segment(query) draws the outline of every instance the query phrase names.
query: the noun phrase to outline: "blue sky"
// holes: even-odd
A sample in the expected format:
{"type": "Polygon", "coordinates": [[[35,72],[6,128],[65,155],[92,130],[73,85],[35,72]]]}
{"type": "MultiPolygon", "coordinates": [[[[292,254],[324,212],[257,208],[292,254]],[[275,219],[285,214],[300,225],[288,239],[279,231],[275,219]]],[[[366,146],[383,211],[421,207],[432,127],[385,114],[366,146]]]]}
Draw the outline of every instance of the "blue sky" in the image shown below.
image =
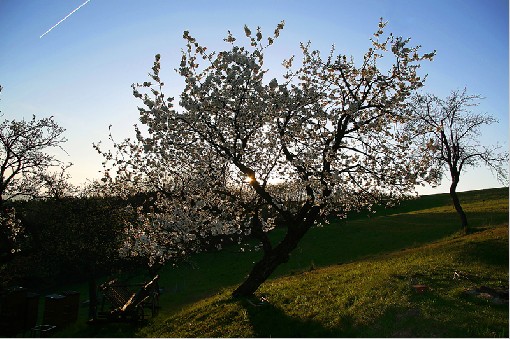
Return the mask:
{"type": "MultiPolygon", "coordinates": [[[[269,66],[277,68],[281,60],[299,52],[299,42],[311,41],[313,47],[327,53],[333,43],[339,52],[359,58],[370,45],[369,38],[376,29],[380,17],[389,22],[386,31],[405,37],[411,37],[413,43],[421,45],[424,52],[438,50],[434,61],[421,67],[422,74],[428,74],[425,91],[444,97],[452,90],[467,87],[468,92],[485,96],[478,109],[496,116],[500,122],[484,130],[482,139],[488,143],[498,142],[508,148],[509,106],[508,89],[508,0],[361,0],[311,1],[289,0],[257,1],[91,0],[41,38],[44,33],[86,0],[0,0],[0,83],[4,88],[0,98],[0,108],[4,119],[28,119],[34,114],[38,117],[53,115],[58,123],[65,128],[68,141],[65,146],[68,155],[59,152],[59,159],[75,163],[70,172],[75,183],[83,183],[88,179],[99,178],[102,159],[91,146],[102,139],[108,145],[108,125],[113,124],[112,130],[117,140],[134,135],[132,125],[138,122],[137,101],[131,94],[131,83],[146,81],[156,53],[162,54],[162,74],[170,94],[177,96],[182,82],[172,70],[178,66],[183,45],[182,32],[187,30],[210,50],[226,47],[222,40],[228,30],[242,38],[244,23],[253,29],[259,26],[269,34],[282,19],[286,24],[279,40],[266,56],[269,66]]],[[[501,186],[486,169],[472,169],[462,177],[459,191],[501,186]]],[[[424,194],[448,191],[447,177],[443,185],[434,190],[428,188],[419,190],[424,194]]]]}

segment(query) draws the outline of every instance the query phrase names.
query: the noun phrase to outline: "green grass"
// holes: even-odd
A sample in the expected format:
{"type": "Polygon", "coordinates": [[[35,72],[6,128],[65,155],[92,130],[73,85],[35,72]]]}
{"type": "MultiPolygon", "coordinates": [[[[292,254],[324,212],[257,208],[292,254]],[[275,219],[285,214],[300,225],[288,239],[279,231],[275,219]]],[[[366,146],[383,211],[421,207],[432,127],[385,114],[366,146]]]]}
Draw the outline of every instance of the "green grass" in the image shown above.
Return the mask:
{"type": "Polygon", "coordinates": [[[158,318],[140,331],[139,335],[150,337],[399,337],[477,337],[508,336],[508,305],[498,305],[465,293],[469,289],[482,285],[494,287],[508,287],[508,226],[500,226],[463,237],[455,237],[416,248],[358,261],[343,265],[336,265],[270,281],[263,285],[259,292],[269,300],[268,304],[256,307],[245,300],[234,300],[230,297],[231,289],[227,289],[216,295],[198,302],[171,316],[158,318]],[[422,294],[417,293],[411,286],[418,283],[427,285],[430,289],[422,294]],[[470,279],[453,279],[455,271],[465,273],[470,279]]]}
{"type": "MultiPolygon", "coordinates": [[[[460,193],[460,198],[467,213],[470,224],[477,233],[459,238],[460,222],[447,194],[426,196],[404,202],[396,208],[382,209],[370,216],[361,213],[346,220],[337,220],[328,225],[310,230],[286,264],[281,266],[262,287],[259,292],[268,296],[271,304],[255,309],[245,302],[230,300],[229,295],[232,289],[242,281],[261,254],[251,250],[253,246],[233,246],[219,252],[197,254],[178,267],[166,267],[160,271],[160,286],[165,289],[160,299],[162,309],[160,315],[145,327],[137,328],[128,324],[86,325],[86,308],[81,309],[80,321],[56,335],[63,337],[200,336],[403,336],[413,335],[422,336],[494,336],[508,335],[508,320],[505,327],[501,327],[501,317],[508,319],[508,307],[485,306],[484,311],[478,309],[479,301],[464,300],[465,304],[457,304],[457,299],[462,300],[462,290],[466,286],[448,287],[438,295],[438,286],[444,285],[453,274],[452,269],[460,269],[484,278],[479,283],[495,284],[492,277],[508,286],[508,238],[482,241],[480,245],[475,239],[483,234],[490,238],[491,231],[508,232],[492,226],[508,223],[508,188],[460,193]],[[409,281],[418,279],[427,282],[444,281],[430,291],[428,299],[412,293],[409,281]],[[452,326],[455,317],[465,309],[471,313],[477,310],[487,321],[469,318],[465,327],[452,326]],[[452,327],[446,332],[431,332],[431,323],[421,326],[423,317],[436,319],[433,328],[452,327]],[[486,251],[504,247],[503,264],[486,251]],[[466,250],[465,261],[458,261],[461,249],[466,250]],[[472,329],[470,323],[482,324],[472,329]],[[434,309],[435,305],[443,305],[441,309],[434,309]]],[[[275,240],[282,236],[282,230],[275,230],[271,235],[275,240]]]]}

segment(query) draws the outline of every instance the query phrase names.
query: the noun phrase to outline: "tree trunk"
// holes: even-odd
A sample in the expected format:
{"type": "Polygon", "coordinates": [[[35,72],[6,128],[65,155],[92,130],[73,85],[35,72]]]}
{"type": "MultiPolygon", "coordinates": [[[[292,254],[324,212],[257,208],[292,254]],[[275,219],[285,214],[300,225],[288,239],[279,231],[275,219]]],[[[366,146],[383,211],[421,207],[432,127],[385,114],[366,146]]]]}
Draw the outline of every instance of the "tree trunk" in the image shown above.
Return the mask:
{"type": "Polygon", "coordinates": [[[468,230],[468,224],[467,217],[460,203],[460,201],[456,192],[456,190],[459,179],[460,178],[457,177],[453,178],[452,183],[450,187],[450,195],[452,199],[455,208],[461,220],[461,226],[464,233],[465,234],[467,234],[468,230]]]}
{"type": "Polygon", "coordinates": [[[288,261],[291,253],[308,230],[311,227],[307,225],[302,225],[302,227],[293,228],[289,228],[286,237],[273,249],[264,251],[264,255],[260,261],[255,264],[246,280],[234,291],[232,295],[234,298],[241,297],[248,297],[253,295],[260,286],[274,271],[279,265],[288,261]]]}

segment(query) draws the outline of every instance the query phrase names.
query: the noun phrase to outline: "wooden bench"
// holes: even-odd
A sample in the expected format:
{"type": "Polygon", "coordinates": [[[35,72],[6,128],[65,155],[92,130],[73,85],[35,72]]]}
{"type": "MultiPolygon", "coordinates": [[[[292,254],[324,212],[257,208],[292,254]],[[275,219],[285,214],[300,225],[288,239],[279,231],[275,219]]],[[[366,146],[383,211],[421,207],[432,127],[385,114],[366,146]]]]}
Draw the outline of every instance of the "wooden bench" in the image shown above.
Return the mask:
{"type": "Polygon", "coordinates": [[[145,308],[150,309],[152,317],[156,315],[159,309],[159,292],[158,281],[159,277],[157,274],[152,280],[144,284],[131,284],[133,285],[119,284],[114,280],[100,286],[99,289],[102,295],[102,300],[100,309],[97,315],[98,319],[103,319],[111,321],[141,321],[145,319],[145,308]]]}

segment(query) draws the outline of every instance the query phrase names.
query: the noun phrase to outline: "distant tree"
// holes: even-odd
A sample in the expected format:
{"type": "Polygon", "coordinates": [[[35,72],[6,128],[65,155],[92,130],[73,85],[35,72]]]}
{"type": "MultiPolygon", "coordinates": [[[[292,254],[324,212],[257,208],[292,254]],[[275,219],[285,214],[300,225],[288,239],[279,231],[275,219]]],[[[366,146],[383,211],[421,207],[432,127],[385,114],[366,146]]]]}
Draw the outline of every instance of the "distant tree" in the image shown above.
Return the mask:
{"type": "Polygon", "coordinates": [[[68,197],[72,197],[80,193],[80,188],[70,182],[71,176],[67,170],[74,164],[70,163],[67,164],[61,164],[57,171],[47,171],[41,174],[40,181],[41,179],[41,187],[39,191],[39,196],[46,198],[52,198],[58,200],[68,197]]]}
{"type": "MultiPolygon", "coordinates": [[[[31,120],[5,120],[0,123],[0,243],[0,259],[9,260],[13,254],[18,252],[19,247],[11,247],[21,242],[14,238],[26,234],[21,223],[12,207],[5,207],[5,201],[21,197],[29,198],[39,196],[44,186],[49,187],[43,179],[48,176],[48,170],[61,163],[56,157],[48,152],[51,148],[60,147],[66,140],[62,135],[65,130],[54,121],[53,117],[40,119],[33,116],[31,120]]],[[[2,88],[0,85],[0,93],[2,88]]]]}
{"type": "Polygon", "coordinates": [[[116,152],[104,152],[106,180],[126,182],[128,186],[159,193],[154,212],[140,217],[145,220],[129,242],[131,251],[137,253],[144,241],[152,247],[147,253],[161,261],[187,251],[187,240],[218,234],[250,234],[260,241],[263,254],[247,278],[234,292],[234,296],[251,296],[280,264],[288,261],[291,253],[311,227],[327,219],[333,210],[343,213],[353,209],[371,206],[383,197],[393,201],[400,199],[419,182],[431,180],[427,159],[416,156],[426,150],[417,145],[401,126],[407,118],[399,113],[407,98],[425,82],[416,74],[421,61],[432,59],[434,53],[419,55],[419,47],[409,47],[409,40],[390,35],[383,38],[385,23],[381,21],[368,50],[360,64],[344,55],[334,56],[334,49],[323,59],[319,51],[310,49],[310,44],[301,44],[302,58],[300,65],[294,67],[294,56],[283,62],[283,79],[268,79],[268,70],[264,68],[265,51],[278,37],[285,23],[278,24],[273,36],[264,39],[259,27],[254,34],[246,25],[247,46],[236,45],[236,39],[230,32],[224,40],[232,46],[225,51],[208,53],[186,30],[183,36],[186,42],[178,72],[184,78],[185,87],[180,96],[180,110],[173,109],[174,98],[166,98],[162,91],[163,83],[160,78],[160,55],[156,55],[150,81],[133,85],[134,96],[143,100],[144,107],[140,107],[140,120],[146,127],[149,136],[136,127],[136,139],[114,144],[116,152]],[[272,243],[266,233],[275,226],[276,219],[287,233],[279,243],[272,243]],[[378,63],[384,55],[394,62],[387,70],[381,70],[378,63]],[[287,203],[290,191],[295,203],[287,203]],[[279,182],[280,189],[272,184],[279,182]]]}
{"type": "Polygon", "coordinates": [[[417,133],[421,133],[428,148],[435,153],[435,163],[440,181],[442,174],[449,173],[451,183],[449,192],[456,210],[459,215],[463,231],[468,233],[468,222],[466,214],[462,207],[456,191],[462,174],[467,168],[485,165],[492,171],[500,182],[507,183],[508,159],[508,152],[502,150],[501,146],[495,145],[486,146],[480,143],[481,127],[498,122],[495,118],[487,114],[477,113],[472,111],[482,97],[478,95],[468,95],[466,89],[453,91],[445,100],[431,94],[421,95],[415,95],[406,109],[415,119],[412,124],[417,133]]]}
{"type": "Polygon", "coordinates": [[[57,166],[61,163],[54,155],[47,152],[54,147],[60,147],[66,140],[62,135],[65,130],[54,121],[53,117],[38,119],[34,116],[29,121],[21,120],[5,120],[0,123],[0,206],[2,206],[4,201],[15,197],[26,196],[32,197],[37,196],[42,185],[41,174],[44,174],[49,168],[57,166]]]}

